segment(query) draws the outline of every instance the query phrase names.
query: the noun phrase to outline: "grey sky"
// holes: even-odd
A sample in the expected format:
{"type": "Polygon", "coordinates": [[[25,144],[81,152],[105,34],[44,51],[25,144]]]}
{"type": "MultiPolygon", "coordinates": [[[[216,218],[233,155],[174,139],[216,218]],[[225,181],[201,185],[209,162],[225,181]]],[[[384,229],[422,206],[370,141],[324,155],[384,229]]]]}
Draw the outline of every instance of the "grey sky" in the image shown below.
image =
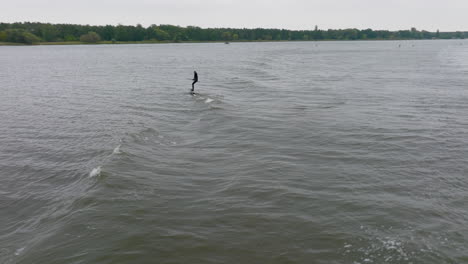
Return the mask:
{"type": "Polygon", "coordinates": [[[367,28],[397,30],[413,27],[434,31],[438,29],[442,31],[468,31],[468,0],[285,0],[128,0],[0,0],[1,13],[0,22],[15,22],[32,21],[58,23],[66,23],[89,24],[93,25],[116,24],[134,25],[139,23],[145,26],[152,24],[169,24],[185,26],[192,25],[203,27],[221,27],[252,28],[256,27],[298,29],[313,29],[316,24],[322,29],[353,28],[363,29],[367,28]]]}

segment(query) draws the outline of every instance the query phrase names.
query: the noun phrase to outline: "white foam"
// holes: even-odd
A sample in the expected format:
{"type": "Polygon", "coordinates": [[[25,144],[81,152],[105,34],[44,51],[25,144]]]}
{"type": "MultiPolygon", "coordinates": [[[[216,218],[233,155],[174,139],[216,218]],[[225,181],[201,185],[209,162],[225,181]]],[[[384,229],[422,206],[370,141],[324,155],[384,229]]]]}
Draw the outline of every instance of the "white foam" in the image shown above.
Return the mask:
{"type": "Polygon", "coordinates": [[[120,149],[121,145],[119,145],[113,150],[113,154],[121,154],[121,153],[120,149]]]}
{"type": "Polygon", "coordinates": [[[101,171],[101,167],[99,166],[96,168],[95,168],[90,172],[89,177],[95,177],[100,175],[101,171]]]}
{"type": "Polygon", "coordinates": [[[18,249],[17,249],[14,254],[17,256],[19,255],[24,251],[25,247],[23,247],[18,249]]]}
{"type": "MultiPolygon", "coordinates": [[[[408,253],[406,246],[406,240],[402,240],[402,238],[394,236],[380,237],[375,235],[376,231],[365,227],[362,224],[359,228],[372,237],[367,242],[369,245],[362,247],[358,247],[354,244],[348,242],[344,243],[342,251],[344,255],[349,255],[350,256],[354,255],[358,257],[353,263],[354,264],[388,263],[407,263],[420,252],[409,251],[408,253]]],[[[418,249],[423,252],[431,251],[429,247],[425,249],[418,249]]],[[[388,230],[393,231],[394,227],[389,227],[388,230]]],[[[368,240],[359,238],[358,241],[363,241],[368,240]]]]}
{"type": "MultiPolygon", "coordinates": [[[[400,242],[393,240],[386,240],[388,241],[383,241],[383,246],[388,250],[396,249],[395,250],[402,248],[401,247],[401,242],[400,242]]],[[[386,239],[388,239],[387,237],[386,239]]]]}
{"type": "Polygon", "coordinates": [[[205,101],[205,103],[210,103],[214,101],[213,99],[209,98],[208,97],[205,101]]]}

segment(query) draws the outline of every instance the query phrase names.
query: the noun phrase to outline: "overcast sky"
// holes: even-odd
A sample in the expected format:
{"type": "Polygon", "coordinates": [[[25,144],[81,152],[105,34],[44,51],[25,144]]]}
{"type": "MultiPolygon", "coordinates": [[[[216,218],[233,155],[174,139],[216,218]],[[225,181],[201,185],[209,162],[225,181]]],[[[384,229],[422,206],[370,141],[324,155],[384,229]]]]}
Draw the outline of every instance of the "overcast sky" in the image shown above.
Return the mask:
{"type": "Polygon", "coordinates": [[[26,21],[60,23],[69,23],[98,25],[113,24],[135,25],[139,23],[146,27],[152,24],[170,24],[184,26],[191,25],[203,27],[268,28],[311,29],[316,25],[321,29],[355,28],[362,29],[366,28],[396,30],[414,28],[434,31],[438,29],[442,31],[468,31],[468,0],[0,0],[0,22],[22,22],[26,21]]]}

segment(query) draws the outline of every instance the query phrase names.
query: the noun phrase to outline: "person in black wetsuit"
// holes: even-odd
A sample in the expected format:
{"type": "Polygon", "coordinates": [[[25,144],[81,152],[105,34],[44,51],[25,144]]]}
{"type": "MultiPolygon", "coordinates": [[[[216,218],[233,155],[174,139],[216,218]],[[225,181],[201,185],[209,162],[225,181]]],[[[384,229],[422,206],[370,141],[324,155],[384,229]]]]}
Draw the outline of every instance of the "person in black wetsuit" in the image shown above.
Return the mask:
{"type": "Polygon", "coordinates": [[[194,78],[191,80],[193,80],[191,93],[194,93],[194,84],[198,82],[198,76],[196,71],[194,71],[194,78]]]}

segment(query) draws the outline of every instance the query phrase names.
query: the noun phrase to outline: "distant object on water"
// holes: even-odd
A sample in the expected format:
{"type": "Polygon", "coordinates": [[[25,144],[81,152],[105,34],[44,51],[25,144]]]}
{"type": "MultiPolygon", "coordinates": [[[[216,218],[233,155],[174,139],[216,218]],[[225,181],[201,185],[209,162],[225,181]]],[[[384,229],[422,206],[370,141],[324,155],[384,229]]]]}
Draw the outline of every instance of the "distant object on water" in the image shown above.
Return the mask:
{"type": "Polygon", "coordinates": [[[226,41],[226,42],[223,43],[225,44],[230,44],[230,43],[226,41]]]}
{"type": "Polygon", "coordinates": [[[191,92],[193,95],[194,91],[194,84],[198,82],[198,75],[196,71],[194,71],[194,76],[192,80],[193,80],[191,92]]]}

